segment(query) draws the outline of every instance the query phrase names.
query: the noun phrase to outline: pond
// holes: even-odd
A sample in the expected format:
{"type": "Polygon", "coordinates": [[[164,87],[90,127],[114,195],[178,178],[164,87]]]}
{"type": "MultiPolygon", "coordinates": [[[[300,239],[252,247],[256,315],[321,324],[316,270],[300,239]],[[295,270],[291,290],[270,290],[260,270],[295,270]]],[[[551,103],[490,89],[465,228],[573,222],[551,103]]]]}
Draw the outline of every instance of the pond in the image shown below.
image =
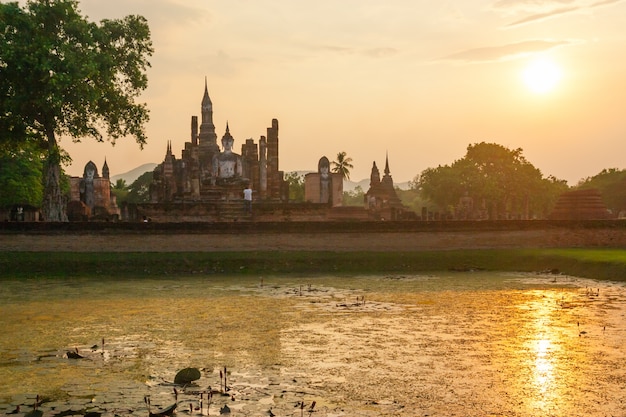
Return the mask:
{"type": "Polygon", "coordinates": [[[147,397],[153,414],[176,402],[178,414],[219,415],[226,405],[233,416],[590,416],[623,415],[626,405],[626,349],[626,285],[557,275],[470,272],[444,272],[426,275],[360,276],[227,277],[203,276],[125,280],[110,278],[3,280],[0,289],[0,321],[0,413],[20,416],[32,411],[35,401],[45,416],[82,415],[93,411],[106,416],[148,416],[147,397]],[[199,368],[202,377],[189,386],[172,384],[177,371],[189,367],[199,368]],[[68,358],[77,352],[83,359],[68,358]]]}

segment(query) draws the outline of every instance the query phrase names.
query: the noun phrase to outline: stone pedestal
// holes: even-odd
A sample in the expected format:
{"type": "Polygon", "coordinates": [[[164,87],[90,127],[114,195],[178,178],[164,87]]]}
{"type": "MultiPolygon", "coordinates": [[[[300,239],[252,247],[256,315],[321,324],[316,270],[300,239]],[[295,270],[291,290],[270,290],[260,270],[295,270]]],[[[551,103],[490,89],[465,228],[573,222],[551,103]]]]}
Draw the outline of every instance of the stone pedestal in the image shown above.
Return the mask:
{"type": "Polygon", "coordinates": [[[243,200],[243,190],[246,185],[242,182],[234,182],[232,183],[225,183],[218,185],[205,186],[203,190],[201,200],[206,201],[220,201],[243,200]]]}

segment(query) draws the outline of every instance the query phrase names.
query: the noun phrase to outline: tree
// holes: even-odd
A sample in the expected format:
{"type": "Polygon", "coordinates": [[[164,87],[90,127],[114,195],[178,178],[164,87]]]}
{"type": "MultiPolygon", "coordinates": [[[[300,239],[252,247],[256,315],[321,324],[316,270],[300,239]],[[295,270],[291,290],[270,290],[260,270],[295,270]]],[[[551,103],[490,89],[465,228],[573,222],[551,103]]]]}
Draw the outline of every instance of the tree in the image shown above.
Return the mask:
{"type": "Polygon", "coordinates": [[[548,215],[558,195],[568,188],[565,182],[557,180],[553,177],[543,178],[541,172],[526,160],[520,148],[512,150],[498,144],[481,142],[473,145],[469,145],[465,157],[449,165],[425,169],[412,183],[413,187],[419,189],[423,197],[433,202],[442,210],[446,212],[452,211],[458,205],[461,198],[466,195],[474,199],[474,208],[479,206],[488,211],[490,219],[544,217],[548,215]]]}
{"type": "Polygon", "coordinates": [[[128,196],[129,192],[129,188],[125,180],[120,178],[112,185],[111,192],[115,195],[118,205],[122,203],[127,201],[128,196]]]}
{"type": "Polygon", "coordinates": [[[304,176],[299,174],[294,171],[286,174],[285,179],[288,184],[289,190],[289,201],[300,202],[304,202],[305,198],[304,176]]]}
{"type": "Polygon", "coordinates": [[[626,210],[626,170],[620,170],[616,168],[604,169],[599,173],[592,177],[588,177],[582,180],[577,184],[576,188],[581,189],[597,189],[601,192],[603,201],[607,207],[617,216],[622,211],[626,210]]]}
{"type": "Polygon", "coordinates": [[[43,156],[41,151],[36,147],[29,145],[21,148],[0,147],[0,207],[12,206],[16,204],[40,207],[42,202],[43,194],[42,174],[43,168],[43,156]]]}
{"type": "Polygon", "coordinates": [[[117,20],[103,20],[98,24],[89,22],[81,16],[76,0],[29,0],[22,9],[17,2],[0,4],[0,142],[11,142],[15,144],[36,143],[45,150],[44,185],[42,212],[45,221],[66,221],[64,198],[60,187],[61,175],[62,151],[58,144],[58,137],[67,136],[78,142],[82,137],[91,137],[98,141],[110,140],[113,144],[121,137],[134,136],[141,148],[146,141],[144,126],[149,117],[146,104],[136,104],[134,100],[147,86],[146,68],[150,66],[148,59],[153,52],[147,20],[140,16],[130,16],[117,20]]]}
{"type": "Polygon", "coordinates": [[[136,179],[128,188],[128,192],[126,201],[129,203],[145,203],[150,201],[150,186],[153,181],[153,171],[147,171],[136,179]]]}
{"type": "Polygon", "coordinates": [[[332,166],[333,164],[332,172],[336,173],[340,173],[344,179],[350,179],[350,171],[353,167],[352,162],[352,158],[348,157],[346,152],[342,151],[337,154],[336,160],[331,162],[332,166]]]}
{"type": "Polygon", "coordinates": [[[400,199],[403,205],[407,206],[413,212],[421,214],[422,208],[426,207],[432,211],[432,202],[424,201],[421,195],[417,190],[413,189],[404,190],[399,188],[395,189],[397,195],[400,199]]]}
{"type": "Polygon", "coordinates": [[[343,191],[343,206],[359,206],[363,207],[364,203],[365,193],[363,189],[359,184],[351,191],[343,191]]]}
{"type": "Polygon", "coordinates": [[[128,187],[125,179],[119,178],[121,179],[117,179],[117,180],[113,186],[114,189],[119,190],[126,190],[128,187]]]}

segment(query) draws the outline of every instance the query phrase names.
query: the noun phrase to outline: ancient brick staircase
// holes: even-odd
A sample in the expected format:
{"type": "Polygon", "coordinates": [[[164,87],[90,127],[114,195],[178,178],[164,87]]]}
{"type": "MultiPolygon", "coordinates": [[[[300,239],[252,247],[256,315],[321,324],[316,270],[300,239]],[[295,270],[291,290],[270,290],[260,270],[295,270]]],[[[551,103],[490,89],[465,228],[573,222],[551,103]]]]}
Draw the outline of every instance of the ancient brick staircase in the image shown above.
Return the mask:
{"type": "Polygon", "coordinates": [[[244,221],[250,221],[254,218],[252,213],[246,213],[244,210],[244,204],[243,199],[236,199],[223,202],[220,206],[218,215],[219,221],[227,222],[244,221]]]}

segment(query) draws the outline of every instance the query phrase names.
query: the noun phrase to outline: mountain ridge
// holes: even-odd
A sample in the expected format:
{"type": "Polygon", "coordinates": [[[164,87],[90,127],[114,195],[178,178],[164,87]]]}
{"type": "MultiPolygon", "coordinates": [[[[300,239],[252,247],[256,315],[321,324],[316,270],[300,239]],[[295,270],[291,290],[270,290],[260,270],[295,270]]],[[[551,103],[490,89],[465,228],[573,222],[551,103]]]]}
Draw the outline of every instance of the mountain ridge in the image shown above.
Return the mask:
{"type": "Polygon", "coordinates": [[[130,185],[146,172],[154,170],[154,168],[159,164],[153,163],[147,163],[139,166],[127,172],[111,176],[111,183],[114,184],[116,183],[118,179],[123,179],[127,185],[130,185]]]}

